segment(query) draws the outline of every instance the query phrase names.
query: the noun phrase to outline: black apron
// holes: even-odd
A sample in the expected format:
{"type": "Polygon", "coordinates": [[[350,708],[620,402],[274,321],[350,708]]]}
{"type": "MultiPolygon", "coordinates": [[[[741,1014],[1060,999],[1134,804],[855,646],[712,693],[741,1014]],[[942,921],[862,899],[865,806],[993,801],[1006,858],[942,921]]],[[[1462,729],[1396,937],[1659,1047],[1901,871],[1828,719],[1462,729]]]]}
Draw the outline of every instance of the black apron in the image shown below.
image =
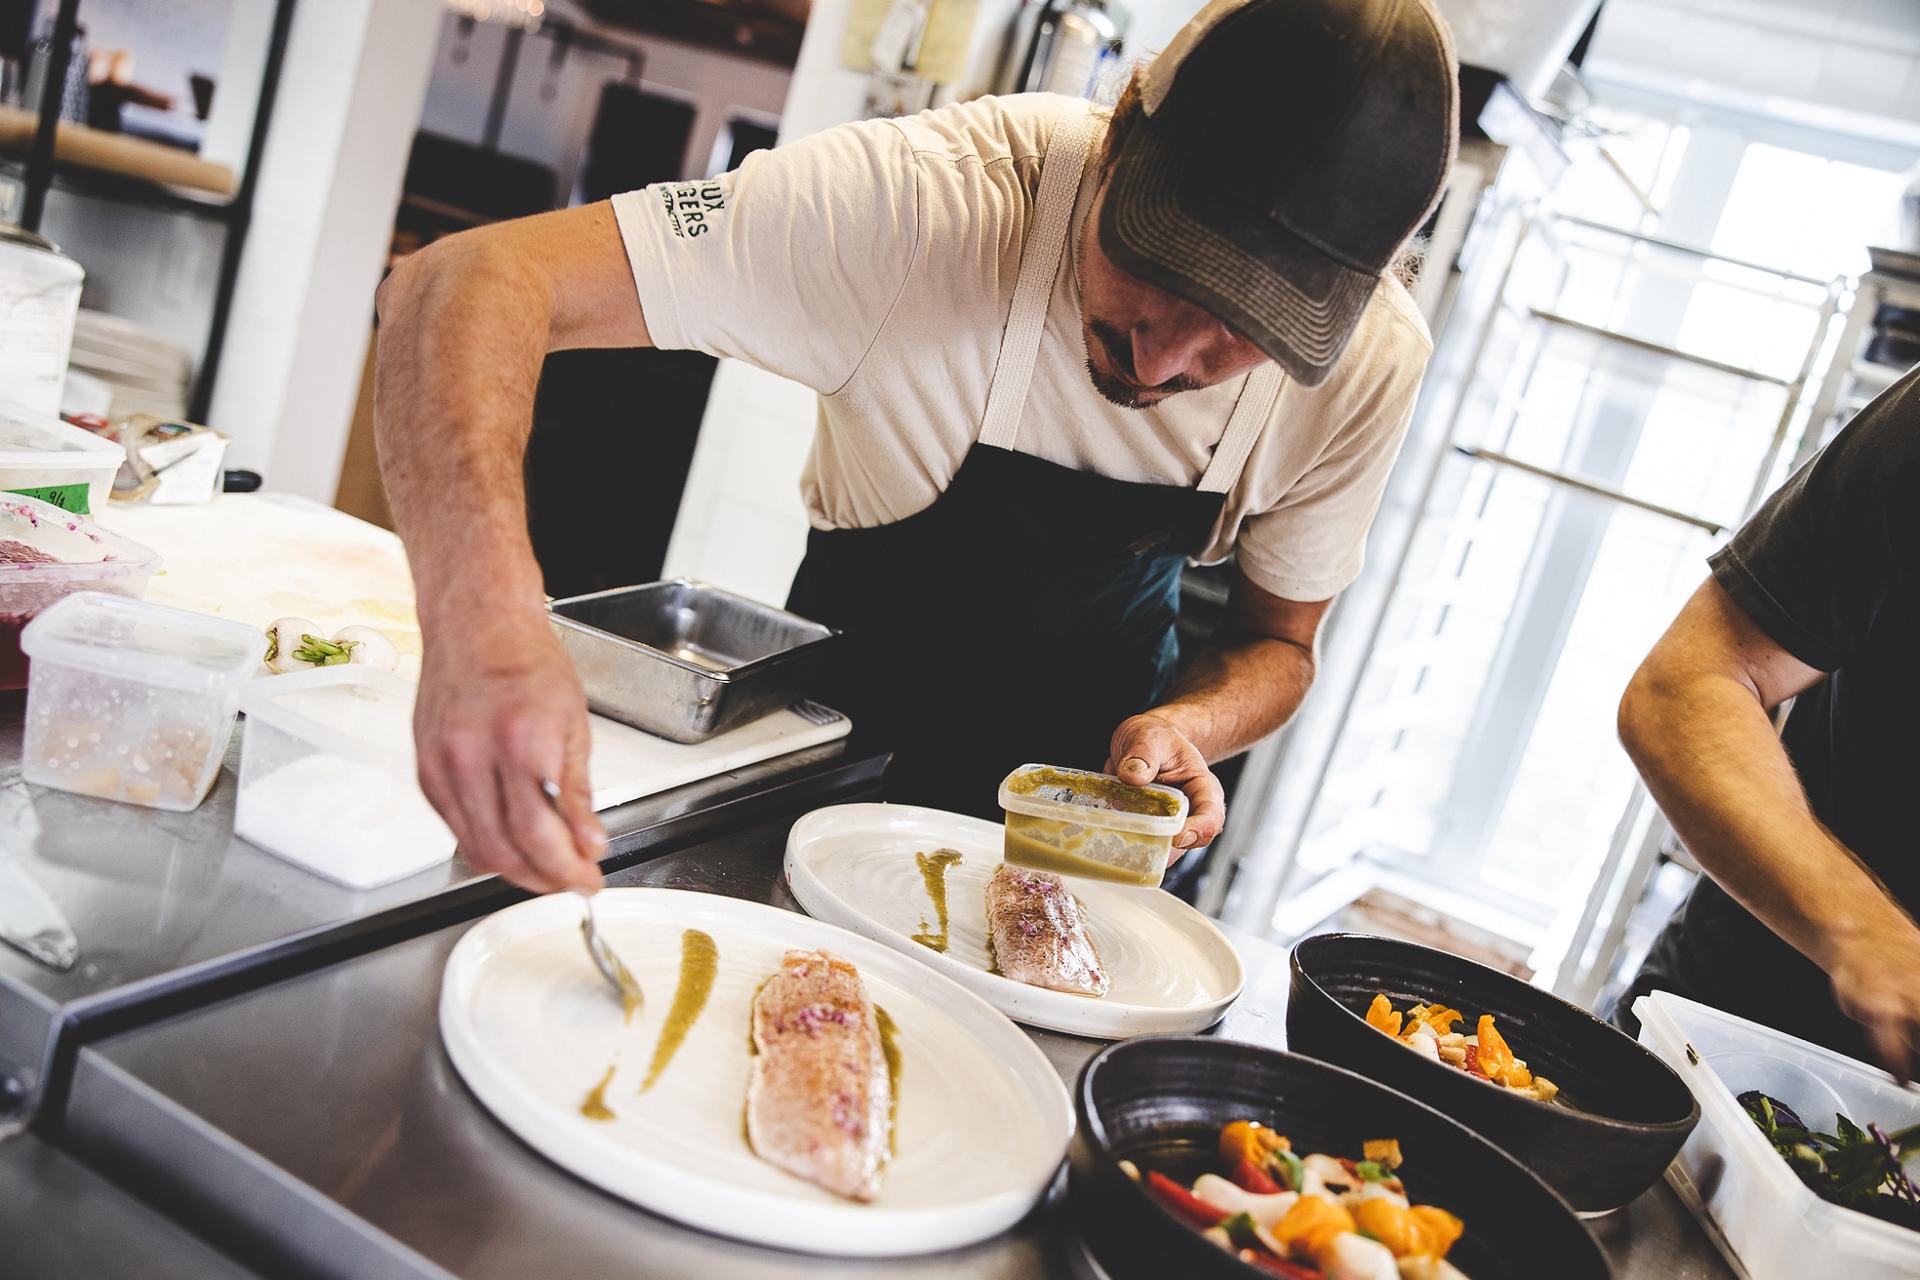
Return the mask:
{"type": "Polygon", "coordinates": [[[893,749],[888,799],[998,819],[997,785],[1011,769],[1028,762],[1100,768],[1118,723],[1156,704],[1174,676],[1181,568],[1204,547],[1278,392],[1280,371],[1269,364],[1250,375],[1199,488],[1128,482],[1065,467],[1015,450],[1026,395],[1065,245],[1090,137],[1090,123],[1075,119],[1051,140],[979,435],[950,483],[930,507],[895,523],[868,529],[813,530],[789,599],[791,610],[842,630],[819,699],[848,713],[861,736],[893,749]]]}

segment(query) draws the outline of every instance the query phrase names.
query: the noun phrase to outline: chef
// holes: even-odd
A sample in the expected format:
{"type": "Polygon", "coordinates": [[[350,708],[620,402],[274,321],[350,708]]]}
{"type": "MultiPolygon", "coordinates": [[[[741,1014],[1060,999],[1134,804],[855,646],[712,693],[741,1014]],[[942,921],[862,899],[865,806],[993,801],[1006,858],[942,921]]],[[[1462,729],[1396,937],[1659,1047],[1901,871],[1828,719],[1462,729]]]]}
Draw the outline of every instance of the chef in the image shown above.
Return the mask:
{"type": "Polygon", "coordinates": [[[1654,989],[1676,992],[1911,1076],[1920,1060],[1920,865],[1912,800],[1920,774],[1920,478],[1920,369],[1878,397],[1779,490],[1710,562],[1711,573],[1640,667],[1620,706],[1621,737],[1674,828],[1706,872],[1664,930],[1615,1015],[1632,1027],[1631,998],[1654,989]],[[1794,704],[1778,735],[1769,714],[1789,698],[1794,704]]]}
{"type": "Polygon", "coordinates": [[[1111,768],[1128,781],[1181,786],[1192,799],[1180,849],[1209,843],[1224,823],[1223,791],[1208,767],[1285,723],[1312,682],[1317,628],[1332,599],[1353,579],[1432,344],[1392,266],[1440,198],[1456,134],[1457,86],[1449,36],[1426,0],[1214,0],[1133,80],[1111,113],[1053,94],[987,98],[902,119],[851,123],[750,158],[735,172],[456,235],[408,258],[381,287],[376,422],[384,475],[415,574],[426,650],[416,717],[421,782],[474,863],[537,890],[595,886],[603,838],[589,806],[587,721],[580,684],[550,629],[526,528],[521,465],[542,358],[555,349],[602,346],[692,348],[749,362],[816,390],[819,417],[801,486],[812,528],[789,606],[846,632],[822,698],[892,749],[891,799],[993,813],[997,781],[1024,761],[1111,768]],[[1221,634],[1176,684],[1174,627],[1182,565],[1232,556],[1236,578],[1221,634]],[[560,783],[559,816],[541,794],[543,777],[560,783]]]}

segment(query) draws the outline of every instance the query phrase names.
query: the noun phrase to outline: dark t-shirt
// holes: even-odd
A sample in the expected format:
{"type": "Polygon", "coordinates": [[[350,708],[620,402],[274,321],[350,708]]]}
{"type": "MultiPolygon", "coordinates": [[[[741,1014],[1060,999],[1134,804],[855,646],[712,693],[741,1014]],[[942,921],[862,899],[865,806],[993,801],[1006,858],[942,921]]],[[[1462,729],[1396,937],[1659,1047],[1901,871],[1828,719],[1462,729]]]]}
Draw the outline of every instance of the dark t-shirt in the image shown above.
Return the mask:
{"type": "MultiPolygon", "coordinates": [[[[1914,370],[1865,408],[1813,461],[1796,473],[1710,561],[1714,579],[1758,627],[1801,662],[1831,674],[1795,699],[1782,739],[1819,820],[1874,871],[1911,912],[1920,906],[1920,850],[1915,849],[1920,806],[1920,369],[1914,370]]],[[[1704,877],[1666,927],[1627,998],[1653,988],[1672,990],[1854,1056],[1866,1055],[1864,1035],[1839,1009],[1826,976],[1704,877]]]]}

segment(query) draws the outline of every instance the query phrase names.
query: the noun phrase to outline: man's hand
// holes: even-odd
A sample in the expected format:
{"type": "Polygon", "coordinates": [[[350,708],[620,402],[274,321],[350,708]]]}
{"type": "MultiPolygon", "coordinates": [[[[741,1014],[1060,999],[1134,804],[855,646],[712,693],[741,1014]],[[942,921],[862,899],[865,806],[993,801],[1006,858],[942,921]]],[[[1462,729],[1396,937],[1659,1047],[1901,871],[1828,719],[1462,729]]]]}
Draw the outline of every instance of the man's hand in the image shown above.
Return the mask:
{"type": "Polygon", "coordinates": [[[439,635],[427,646],[415,715],[419,776],[424,792],[456,834],[461,855],[477,870],[496,872],[515,884],[540,893],[569,888],[596,891],[603,881],[597,863],[607,847],[604,833],[592,810],[588,777],[589,727],[582,685],[545,616],[514,614],[463,633],[439,635]],[[541,779],[552,779],[560,788],[558,815],[543,793],[541,779]]]}
{"type": "Polygon", "coordinates": [[[1186,825],[1172,840],[1175,860],[1186,850],[1210,844],[1221,832],[1225,818],[1224,790],[1199,749],[1172,721],[1151,712],[1124,720],[1113,735],[1105,771],[1134,786],[1158,782],[1178,787],[1190,797],[1186,825]]]}
{"type": "Polygon", "coordinates": [[[1866,928],[1832,940],[1832,950],[1826,966],[1842,1011],[1862,1025],[1875,1054],[1884,1067],[1902,1080],[1912,1079],[1920,1062],[1920,969],[1920,928],[1907,919],[1892,927],[1866,928]]]}

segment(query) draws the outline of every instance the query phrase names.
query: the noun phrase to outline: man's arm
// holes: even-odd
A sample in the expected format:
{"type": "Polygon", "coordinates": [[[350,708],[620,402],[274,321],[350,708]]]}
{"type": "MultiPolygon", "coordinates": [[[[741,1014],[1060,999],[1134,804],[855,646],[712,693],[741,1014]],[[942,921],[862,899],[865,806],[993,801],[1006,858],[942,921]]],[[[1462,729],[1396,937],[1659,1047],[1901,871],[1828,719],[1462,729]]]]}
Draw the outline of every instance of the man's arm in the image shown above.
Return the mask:
{"type": "Polygon", "coordinates": [[[1769,928],[1828,972],[1843,1010],[1863,1024],[1880,1060],[1898,1074],[1911,1072],[1920,1035],[1920,928],[1861,862],[1817,821],[1767,713],[1825,676],[1792,656],[1750,620],[1719,584],[1710,578],[1692,597],[1630,681],[1619,710],[1620,738],[1677,833],[1707,873],[1769,928]]]}
{"type": "Polygon", "coordinates": [[[1188,792],[1190,802],[1187,826],[1173,840],[1177,851],[1208,844],[1221,832],[1225,819],[1224,792],[1208,765],[1244,750],[1284,724],[1298,708],[1314,678],[1318,629],[1331,601],[1303,602],[1284,599],[1261,589],[1237,569],[1228,605],[1218,633],[1160,705],[1122,722],[1113,735],[1107,769],[1129,783],[1165,782],[1188,792]]]}
{"type": "Polygon", "coordinates": [[[604,202],[460,233],[406,258],[380,288],[374,425],[385,482],[415,579],[425,653],[416,716],[420,783],[455,833],[467,861],[537,890],[597,887],[604,836],[592,812],[587,774],[588,722],[580,684],[545,616],[542,577],[527,534],[523,464],[539,373],[546,353],[564,348],[651,345],[612,209],[604,202]],[[553,813],[539,786],[544,777],[559,783],[564,820],[553,813]]]}

